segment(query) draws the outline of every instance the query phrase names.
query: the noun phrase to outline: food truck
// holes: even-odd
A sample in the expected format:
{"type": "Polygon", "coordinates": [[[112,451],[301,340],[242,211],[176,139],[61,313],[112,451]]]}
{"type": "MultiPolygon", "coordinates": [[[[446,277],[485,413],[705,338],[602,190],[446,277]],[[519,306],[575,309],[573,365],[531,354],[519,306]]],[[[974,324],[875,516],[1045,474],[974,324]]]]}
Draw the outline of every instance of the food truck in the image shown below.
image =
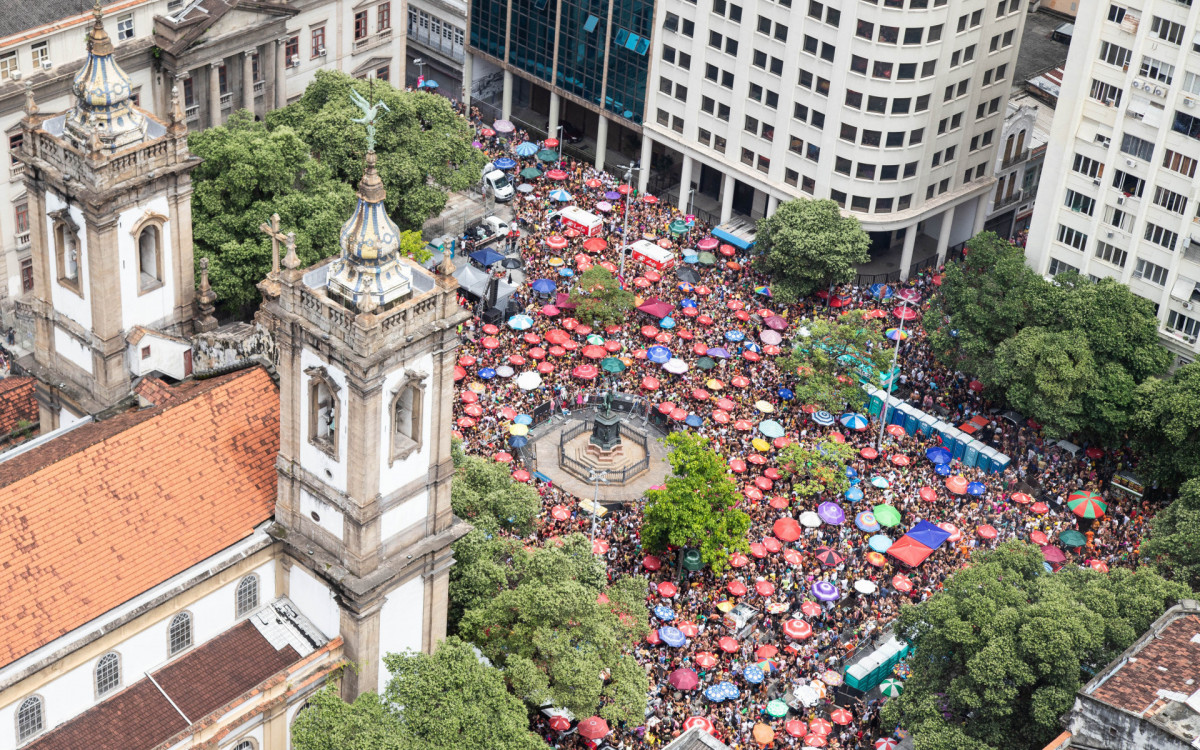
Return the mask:
{"type": "Polygon", "coordinates": [[[574,229],[584,236],[600,236],[602,232],[602,218],[576,206],[567,206],[556,213],[564,227],[574,229]]]}
{"type": "Polygon", "coordinates": [[[661,247],[654,243],[646,240],[640,240],[626,247],[630,251],[632,260],[645,264],[659,271],[669,270],[675,266],[676,261],[674,253],[661,247]]]}

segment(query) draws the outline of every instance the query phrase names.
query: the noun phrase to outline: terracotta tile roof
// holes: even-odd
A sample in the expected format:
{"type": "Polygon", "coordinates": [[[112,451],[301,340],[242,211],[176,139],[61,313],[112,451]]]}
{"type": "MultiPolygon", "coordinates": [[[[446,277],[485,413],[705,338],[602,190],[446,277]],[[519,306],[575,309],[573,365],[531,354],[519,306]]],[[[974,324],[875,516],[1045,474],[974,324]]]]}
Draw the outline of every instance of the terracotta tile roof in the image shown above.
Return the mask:
{"type": "Polygon", "coordinates": [[[1166,690],[1187,696],[1197,691],[1200,686],[1200,621],[1200,616],[1191,614],[1178,617],[1169,623],[1157,636],[1153,637],[1107,680],[1093,691],[1092,696],[1109,704],[1140,715],[1159,699],[1158,690],[1166,690]],[[1187,680],[1194,680],[1189,686],[1187,680]]]}
{"type": "Polygon", "coordinates": [[[191,722],[198,722],[299,660],[301,656],[289,645],[277,651],[249,621],[245,621],[151,674],[162,690],[144,678],[30,744],[30,750],[135,750],[153,748],[188,728],[189,724],[163,696],[164,690],[191,722]]]}
{"type": "Polygon", "coordinates": [[[17,428],[19,422],[23,420],[33,423],[38,421],[39,413],[38,406],[34,396],[35,379],[31,377],[7,377],[0,380],[0,437],[6,436],[17,428]]]}
{"type": "Polygon", "coordinates": [[[218,377],[179,385],[177,401],[125,413],[78,428],[0,464],[0,602],[0,667],[86,623],[242,539],[273,515],[276,486],[274,463],[279,443],[277,388],[265,370],[257,367],[218,377]]]}

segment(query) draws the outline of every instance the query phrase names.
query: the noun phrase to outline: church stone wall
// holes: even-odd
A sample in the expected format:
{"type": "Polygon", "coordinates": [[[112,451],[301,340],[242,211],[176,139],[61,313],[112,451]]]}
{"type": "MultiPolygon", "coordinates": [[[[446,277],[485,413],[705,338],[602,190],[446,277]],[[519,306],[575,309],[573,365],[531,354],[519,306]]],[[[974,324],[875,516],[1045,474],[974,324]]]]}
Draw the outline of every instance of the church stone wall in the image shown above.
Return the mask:
{"type": "Polygon", "coordinates": [[[206,333],[196,334],[192,337],[193,363],[194,372],[200,373],[234,365],[244,361],[254,359],[277,364],[277,352],[274,339],[269,330],[261,326],[241,323],[206,333]]]}
{"type": "MultiPolygon", "coordinates": [[[[51,300],[54,310],[66,316],[88,331],[93,329],[92,308],[88,293],[91,288],[89,275],[90,261],[88,250],[88,234],[85,217],[79,207],[71,205],[67,214],[78,227],[77,237],[79,266],[78,270],[80,293],[76,293],[59,283],[60,272],[54,238],[54,219],[48,215],[44,216],[49,273],[48,284],[51,291],[51,300]]],[[[67,207],[66,203],[52,191],[47,191],[45,197],[47,214],[67,207]]]]}
{"type": "Polygon", "coordinates": [[[139,325],[154,327],[164,321],[170,321],[175,309],[175,258],[170,246],[172,229],[170,220],[162,222],[159,235],[158,255],[161,265],[159,285],[142,293],[140,286],[140,270],[138,239],[132,232],[140,227],[149,216],[168,217],[169,207],[166,195],[159,195],[145,203],[123,211],[118,217],[117,234],[122,322],[122,327],[127,330],[139,325]]]}

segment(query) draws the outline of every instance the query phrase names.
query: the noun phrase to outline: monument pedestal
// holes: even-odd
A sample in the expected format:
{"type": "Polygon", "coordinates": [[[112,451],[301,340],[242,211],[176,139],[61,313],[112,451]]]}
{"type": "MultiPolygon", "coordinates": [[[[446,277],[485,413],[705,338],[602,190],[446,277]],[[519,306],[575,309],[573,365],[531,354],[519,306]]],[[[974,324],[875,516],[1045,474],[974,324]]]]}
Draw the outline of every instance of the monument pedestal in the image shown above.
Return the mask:
{"type": "Polygon", "coordinates": [[[620,445],[621,439],[619,432],[620,417],[609,412],[604,414],[598,414],[594,420],[592,434],[589,440],[589,453],[592,446],[598,448],[600,452],[607,453],[620,445]]]}

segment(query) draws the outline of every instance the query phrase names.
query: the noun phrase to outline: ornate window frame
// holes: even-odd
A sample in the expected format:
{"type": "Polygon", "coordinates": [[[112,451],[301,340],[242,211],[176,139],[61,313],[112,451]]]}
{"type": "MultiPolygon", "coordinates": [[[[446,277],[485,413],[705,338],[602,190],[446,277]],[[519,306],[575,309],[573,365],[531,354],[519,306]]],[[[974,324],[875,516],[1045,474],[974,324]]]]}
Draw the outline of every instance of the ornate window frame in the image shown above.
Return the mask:
{"type": "Polygon", "coordinates": [[[40,694],[28,695],[17,703],[17,707],[14,716],[14,732],[16,736],[18,747],[41,735],[46,731],[46,701],[40,694]],[[26,707],[33,701],[37,708],[37,722],[38,726],[27,734],[22,735],[21,728],[21,717],[26,707]]]}
{"type": "Polygon", "coordinates": [[[256,573],[250,573],[243,577],[239,582],[235,589],[235,616],[239,619],[248,615],[259,607],[261,600],[261,589],[259,577],[256,573]],[[245,602],[246,606],[243,606],[243,594],[246,586],[253,586],[253,602],[245,602]]]}
{"type": "Polygon", "coordinates": [[[63,287],[82,297],[82,246],[80,240],[80,228],[71,216],[69,206],[49,212],[48,216],[53,220],[50,239],[52,243],[56,261],[56,275],[58,284],[63,287]],[[68,277],[65,272],[67,259],[65,246],[68,236],[73,236],[76,256],[76,273],[74,278],[68,277]]]}
{"type": "Polygon", "coordinates": [[[388,414],[390,439],[389,467],[397,461],[403,461],[420,449],[424,442],[423,425],[425,395],[429,373],[406,370],[398,383],[391,391],[388,414]],[[412,402],[412,415],[413,435],[402,434],[399,429],[400,423],[397,417],[397,411],[404,396],[410,389],[413,393],[412,402]]]}
{"type": "Polygon", "coordinates": [[[93,670],[94,686],[95,694],[98,699],[110,693],[120,689],[122,685],[122,662],[120,654],[115,651],[109,651],[102,655],[97,661],[96,665],[93,670]],[[101,684],[101,670],[106,664],[110,657],[115,660],[116,666],[116,680],[110,684],[104,685],[101,684]]]}
{"type": "Polygon", "coordinates": [[[325,366],[315,366],[304,369],[309,378],[307,392],[308,424],[308,442],[335,460],[339,460],[339,445],[340,422],[342,415],[341,399],[339,393],[340,387],[329,373],[325,366]],[[326,387],[332,402],[332,434],[319,434],[318,429],[320,406],[318,399],[320,386],[326,387]]]}
{"type": "Polygon", "coordinates": [[[165,226],[168,221],[168,217],[158,213],[148,211],[131,227],[130,233],[134,240],[135,261],[137,265],[135,271],[137,288],[139,296],[153,291],[163,287],[165,283],[163,270],[164,264],[163,258],[166,251],[166,241],[165,226]],[[144,231],[151,228],[155,230],[158,236],[155,260],[156,264],[154,280],[148,283],[143,282],[143,277],[141,267],[141,238],[144,231]]]}

